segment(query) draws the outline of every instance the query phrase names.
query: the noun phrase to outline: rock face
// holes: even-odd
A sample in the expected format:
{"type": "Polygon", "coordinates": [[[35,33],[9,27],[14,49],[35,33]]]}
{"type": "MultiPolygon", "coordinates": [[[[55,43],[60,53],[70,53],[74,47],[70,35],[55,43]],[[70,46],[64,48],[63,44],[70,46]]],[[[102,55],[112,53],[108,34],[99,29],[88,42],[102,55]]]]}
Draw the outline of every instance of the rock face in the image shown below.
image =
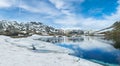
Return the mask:
{"type": "Polygon", "coordinates": [[[45,25],[40,22],[31,22],[23,23],[19,23],[15,21],[9,21],[4,20],[0,21],[0,34],[9,35],[18,35],[19,34],[24,35],[37,34],[45,35],[54,34],[57,32],[55,31],[59,31],[58,30],[52,27],[45,25]]]}

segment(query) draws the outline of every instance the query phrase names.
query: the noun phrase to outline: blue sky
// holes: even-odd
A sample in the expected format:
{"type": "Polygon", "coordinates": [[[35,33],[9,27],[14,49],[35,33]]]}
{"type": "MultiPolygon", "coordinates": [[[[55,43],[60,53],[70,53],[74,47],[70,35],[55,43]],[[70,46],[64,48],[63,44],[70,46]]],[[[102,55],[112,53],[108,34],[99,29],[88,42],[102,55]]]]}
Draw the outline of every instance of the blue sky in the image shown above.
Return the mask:
{"type": "Polygon", "coordinates": [[[36,21],[41,22],[48,25],[58,28],[71,28],[88,29],[101,29],[107,27],[111,25],[116,21],[120,20],[120,0],[0,0],[0,20],[6,20],[22,22],[36,21]]]}

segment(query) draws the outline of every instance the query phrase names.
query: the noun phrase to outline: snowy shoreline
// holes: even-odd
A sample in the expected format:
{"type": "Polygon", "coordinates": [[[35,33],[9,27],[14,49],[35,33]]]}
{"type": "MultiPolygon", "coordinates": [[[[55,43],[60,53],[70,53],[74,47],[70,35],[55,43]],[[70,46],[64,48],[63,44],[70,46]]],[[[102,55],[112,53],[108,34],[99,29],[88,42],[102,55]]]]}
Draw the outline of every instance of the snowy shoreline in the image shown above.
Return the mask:
{"type": "Polygon", "coordinates": [[[73,51],[69,49],[57,46],[53,44],[37,40],[33,40],[38,38],[43,36],[36,35],[30,36],[32,37],[22,38],[11,38],[6,36],[0,35],[0,66],[103,66],[101,65],[96,63],[80,58],[69,55],[69,53],[73,53],[73,51]],[[32,45],[34,45],[37,49],[37,51],[30,50],[32,49],[32,45]]]}

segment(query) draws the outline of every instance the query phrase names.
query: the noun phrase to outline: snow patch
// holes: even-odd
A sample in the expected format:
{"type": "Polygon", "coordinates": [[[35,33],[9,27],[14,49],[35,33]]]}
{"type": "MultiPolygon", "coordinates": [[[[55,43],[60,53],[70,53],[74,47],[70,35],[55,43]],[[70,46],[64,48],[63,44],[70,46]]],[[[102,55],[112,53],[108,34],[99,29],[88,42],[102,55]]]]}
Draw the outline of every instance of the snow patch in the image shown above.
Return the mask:
{"type": "Polygon", "coordinates": [[[32,39],[31,37],[25,38],[12,38],[5,36],[0,36],[0,66],[102,66],[98,64],[97,64],[81,58],[79,58],[72,56],[71,56],[67,54],[72,52],[72,51],[68,49],[57,46],[56,45],[44,42],[32,39]],[[30,48],[33,43],[37,49],[42,50],[46,50],[57,51],[55,52],[41,53],[43,52],[39,53],[33,52],[25,48],[30,48]],[[57,52],[61,52],[59,53],[55,53],[57,52]],[[21,48],[22,47],[24,48],[21,48]]]}

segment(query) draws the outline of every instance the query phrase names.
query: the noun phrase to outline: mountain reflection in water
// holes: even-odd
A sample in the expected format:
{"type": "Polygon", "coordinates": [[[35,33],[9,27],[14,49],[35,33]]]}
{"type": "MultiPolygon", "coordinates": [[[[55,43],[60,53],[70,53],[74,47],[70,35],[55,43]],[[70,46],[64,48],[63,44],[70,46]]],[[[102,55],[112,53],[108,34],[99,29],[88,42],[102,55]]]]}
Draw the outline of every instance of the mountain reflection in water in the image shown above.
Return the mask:
{"type": "Polygon", "coordinates": [[[46,37],[42,37],[37,40],[39,40],[52,43],[62,47],[64,47],[72,50],[76,53],[72,55],[75,55],[73,56],[81,57],[85,59],[93,61],[104,65],[111,66],[116,66],[120,65],[120,50],[119,50],[115,48],[110,44],[108,44],[110,43],[106,41],[97,37],[83,36],[81,37],[48,37],[50,38],[46,37]]]}
{"type": "Polygon", "coordinates": [[[76,42],[74,43],[79,42],[85,41],[84,40],[84,38],[80,37],[48,37],[50,38],[45,37],[44,38],[40,38],[37,40],[39,40],[52,43],[54,44],[58,43],[69,42],[76,42]]]}

